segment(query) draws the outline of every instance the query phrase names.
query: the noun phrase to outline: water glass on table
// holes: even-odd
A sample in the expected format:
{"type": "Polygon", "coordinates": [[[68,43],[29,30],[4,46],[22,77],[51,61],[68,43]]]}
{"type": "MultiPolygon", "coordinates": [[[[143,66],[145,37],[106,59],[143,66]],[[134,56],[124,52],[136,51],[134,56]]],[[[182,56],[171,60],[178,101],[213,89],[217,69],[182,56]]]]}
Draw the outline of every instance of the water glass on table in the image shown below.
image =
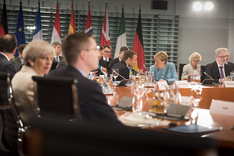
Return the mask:
{"type": "Polygon", "coordinates": [[[144,83],[136,83],[134,88],[134,100],[133,105],[132,109],[133,107],[133,112],[141,112],[142,110],[142,104],[143,106],[142,101],[142,97],[144,94],[144,83]],[[135,99],[136,96],[137,99],[135,99]]]}
{"type": "Polygon", "coordinates": [[[202,99],[202,87],[200,85],[196,85],[191,88],[190,96],[192,97],[191,100],[191,105],[190,108],[191,106],[190,110],[189,119],[190,124],[197,124],[198,117],[199,113],[199,104],[202,99]]]}

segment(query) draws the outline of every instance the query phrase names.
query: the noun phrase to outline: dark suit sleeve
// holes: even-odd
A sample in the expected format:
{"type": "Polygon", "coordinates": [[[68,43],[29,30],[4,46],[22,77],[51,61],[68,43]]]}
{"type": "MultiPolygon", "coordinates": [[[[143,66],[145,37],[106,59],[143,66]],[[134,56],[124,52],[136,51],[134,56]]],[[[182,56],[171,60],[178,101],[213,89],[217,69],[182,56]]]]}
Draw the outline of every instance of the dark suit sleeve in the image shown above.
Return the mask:
{"type": "MultiPolygon", "coordinates": [[[[129,72],[128,68],[122,68],[119,72],[119,74],[123,76],[125,79],[129,79],[129,72]]],[[[120,76],[118,76],[116,80],[119,81],[121,81],[123,78],[120,76]]]]}
{"type": "MultiPolygon", "coordinates": [[[[213,78],[215,83],[219,83],[219,78],[221,77],[217,77],[219,76],[215,73],[215,69],[213,68],[215,68],[213,64],[209,64],[207,65],[205,70],[207,74],[213,78]]],[[[207,76],[206,74],[206,79],[211,79],[207,76]]]]}
{"type": "Polygon", "coordinates": [[[14,76],[16,72],[16,69],[14,64],[10,62],[5,66],[5,71],[9,73],[10,73],[10,80],[11,78],[11,81],[14,76]]]}
{"type": "MultiPolygon", "coordinates": [[[[83,95],[78,97],[81,98],[80,101],[86,102],[81,104],[81,107],[86,107],[86,109],[81,109],[85,112],[82,113],[85,114],[87,120],[89,120],[89,116],[91,120],[102,121],[112,121],[118,123],[120,123],[117,118],[115,113],[111,107],[107,104],[105,95],[104,95],[100,86],[95,82],[89,82],[91,83],[87,84],[85,88],[84,87],[80,87],[83,89],[81,94],[83,95]]],[[[84,85],[84,82],[83,84],[80,85],[84,85]]]]}

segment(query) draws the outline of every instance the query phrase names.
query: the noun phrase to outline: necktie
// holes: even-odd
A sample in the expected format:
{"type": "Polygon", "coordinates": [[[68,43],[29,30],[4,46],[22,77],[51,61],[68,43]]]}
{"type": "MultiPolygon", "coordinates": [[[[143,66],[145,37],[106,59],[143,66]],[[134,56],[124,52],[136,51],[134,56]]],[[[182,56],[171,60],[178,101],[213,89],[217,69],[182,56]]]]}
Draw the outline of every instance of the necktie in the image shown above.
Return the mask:
{"type": "Polygon", "coordinates": [[[220,68],[220,74],[222,80],[224,78],[223,67],[223,66],[218,67],[220,68]]]}
{"type": "Polygon", "coordinates": [[[59,58],[60,57],[56,56],[56,61],[59,62],[59,58]]]}

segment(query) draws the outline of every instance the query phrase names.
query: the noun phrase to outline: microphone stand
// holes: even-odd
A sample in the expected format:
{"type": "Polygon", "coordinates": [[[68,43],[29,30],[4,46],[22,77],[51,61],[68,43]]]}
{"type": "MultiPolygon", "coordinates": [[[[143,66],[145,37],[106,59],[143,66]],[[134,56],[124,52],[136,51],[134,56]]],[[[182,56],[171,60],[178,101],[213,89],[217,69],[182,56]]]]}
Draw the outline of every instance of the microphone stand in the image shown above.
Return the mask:
{"type": "Polygon", "coordinates": [[[127,78],[125,78],[121,75],[115,71],[114,71],[116,74],[125,80],[127,78]]]}
{"type": "Polygon", "coordinates": [[[213,80],[213,78],[205,72],[202,72],[211,79],[213,80]]]}

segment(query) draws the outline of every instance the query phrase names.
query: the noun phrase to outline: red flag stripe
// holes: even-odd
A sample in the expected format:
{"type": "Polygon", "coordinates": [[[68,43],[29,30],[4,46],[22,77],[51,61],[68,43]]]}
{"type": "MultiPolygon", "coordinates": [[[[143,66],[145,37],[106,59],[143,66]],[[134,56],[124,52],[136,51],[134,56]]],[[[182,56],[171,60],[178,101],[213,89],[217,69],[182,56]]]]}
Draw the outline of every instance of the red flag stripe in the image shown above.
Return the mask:
{"type": "Polygon", "coordinates": [[[58,33],[61,39],[61,35],[60,24],[59,11],[59,7],[57,2],[57,7],[55,21],[54,26],[58,33]]]}

